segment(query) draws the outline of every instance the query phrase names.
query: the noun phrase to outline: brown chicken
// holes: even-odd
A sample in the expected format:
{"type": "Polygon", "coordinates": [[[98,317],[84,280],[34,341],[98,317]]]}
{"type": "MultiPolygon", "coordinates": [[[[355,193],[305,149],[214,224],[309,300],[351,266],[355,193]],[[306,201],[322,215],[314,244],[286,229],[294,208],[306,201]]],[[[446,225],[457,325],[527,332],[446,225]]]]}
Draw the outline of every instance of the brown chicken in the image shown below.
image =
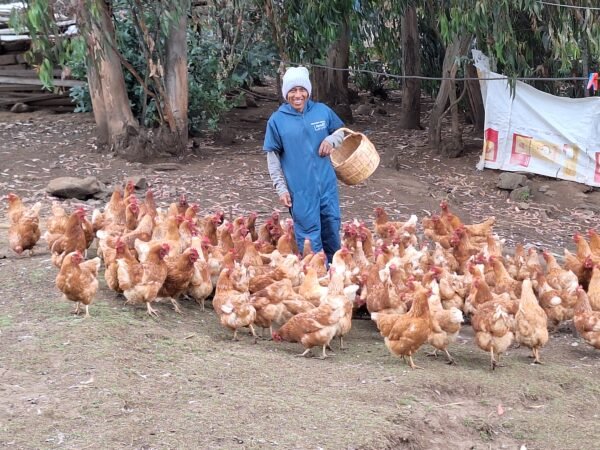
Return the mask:
{"type": "Polygon", "coordinates": [[[108,247],[102,252],[106,269],[105,268],[104,276],[108,287],[112,290],[120,294],[123,293],[123,289],[120,287],[118,279],[118,265],[117,261],[120,259],[125,259],[128,264],[137,264],[138,262],[136,258],[131,253],[127,245],[121,240],[117,240],[114,249],[108,247]]]}
{"type": "Polygon", "coordinates": [[[297,291],[304,299],[315,306],[319,306],[321,303],[321,299],[326,295],[328,291],[327,287],[321,286],[318,279],[316,269],[312,267],[307,267],[306,269],[305,276],[297,291]]]}
{"type": "Polygon", "coordinates": [[[561,292],[554,289],[547,283],[546,279],[542,273],[537,273],[537,290],[539,303],[547,316],[550,328],[554,329],[562,322],[573,318],[573,307],[569,305],[567,301],[562,298],[561,292]]]}
{"type": "Polygon", "coordinates": [[[256,318],[254,323],[264,329],[268,329],[271,338],[273,331],[272,325],[282,325],[295,315],[313,309],[314,305],[306,300],[300,295],[295,293],[290,280],[286,278],[273,283],[252,295],[250,303],[254,306],[256,313],[256,318]]]}
{"type": "Polygon", "coordinates": [[[574,313],[574,323],[578,333],[587,343],[597,349],[600,349],[600,311],[593,311],[590,305],[586,293],[580,286],[577,290],[577,301],[574,313]]]}
{"type": "Polygon", "coordinates": [[[66,254],[76,251],[78,251],[84,254],[87,248],[87,242],[85,233],[82,227],[82,222],[85,217],[85,210],[79,209],[71,214],[68,221],[63,234],[49,239],[53,239],[50,248],[52,254],[51,258],[53,263],[56,267],[60,267],[63,259],[66,254]]]}
{"type": "Polygon", "coordinates": [[[82,252],[76,251],[68,253],[65,257],[55,281],[56,286],[64,295],[66,299],[76,302],[75,314],[79,314],[81,305],[85,305],[85,318],[89,317],[89,306],[93,301],[99,286],[97,278],[97,274],[100,267],[100,258],[97,257],[84,262],[82,252]]]}
{"type": "Polygon", "coordinates": [[[205,300],[213,293],[213,285],[211,279],[208,263],[202,259],[195,262],[195,269],[188,288],[188,295],[192,297],[195,301],[201,305],[203,311],[205,311],[205,300]]]}
{"type": "Polygon", "coordinates": [[[256,318],[256,311],[253,305],[249,303],[250,297],[247,288],[247,276],[245,268],[224,268],[221,272],[217,281],[215,295],[212,302],[214,311],[218,315],[221,325],[233,331],[233,340],[238,340],[237,335],[238,329],[245,327],[249,327],[254,339],[254,344],[258,341],[253,325],[256,318]]]}
{"type": "Polygon", "coordinates": [[[167,275],[158,293],[158,297],[165,297],[169,298],[176,312],[181,314],[181,311],[177,300],[181,295],[187,291],[191,281],[195,272],[195,264],[199,257],[198,251],[194,248],[188,248],[180,255],[174,258],[166,260],[167,268],[167,275]]]}
{"type": "Polygon", "coordinates": [[[547,326],[547,315],[540,306],[533,290],[531,280],[527,278],[523,281],[521,297],[517,314],[515,316],[515,338],[519,343],[532,349],[534,363],[541,364],[539,350],[548,342],[549,336],[547,326]]]}
{"type": "Polygon", "coordinates": [[[64,209],[58,201],[53,201],[51,208],[51,215],[47,218],[46,223],[46,229],[47,233],[52,234],[63,234],[69,217],[64,209]]]}
{"type": "Polygon", "coordinates": [[[588,300],[592,310],[596,311],[600,311],[600,266],[594,263],[592,274],[587,292],[588,300]]]}
{"type": "Polygon", "coordinates": [[[322,347],[322,355],[320,359],[327,359],[326,349],[330,344],[331,340],[337,335],[340,330],[340,326],[339,322],[344,318],[345,312],[344,308],[337,305],[331,305],[328,303],[323,303],[318,307],[306,312],[295,315],[290,319],[277,331],[272,333],[273,340],[277,342],[285,341],[301,343],[306,350],[297,356],[305,356],[310,352],[313,347],[322,347]]]}
{"type": "Polygon", "coordinates": [[[471,322],[475,335],[475,343],[483,350],[490,353],[491,361],[491,369],[494,370],[499,364],[501,354],[505,352],[514,340],[514,317],[510,315],[504,302],[494,301],[488,301],[478,307],[473,316],[471,322]]]}
{"type": "Polygon", "coordinates": [[[8,230],[9,246],[13,251],[19,255],[28,250],[31,257],[33,254],[33,248],[39,240],[41,235],[39,225],[39,212],[42,205],[39,201],[30,208],[32,209],[21,208],[18,215],[13,209],[8,216],[12,219],[8,230]],[[16,218],[13,222],[13,218],[16,218]]]}
{"type": "Polygon", "coordinates": [[[353,302],[346,296],[344,289],[344,274],[338,272],[335,268],[331,267],[330,270],[330,280],[327,287],[328,291],[322,300],[322,304],[327,304],[335,310],[343,310],[343,313],[337,324],[335,337],[339,338],[340,344],[340,350],[346,350],[343,339],[350,331],[352,323],[353,302]]]}
{"type": "Polygon", "coordinates": [[[409,365],[413,369],[421,368],[414,364],[412,356],[427,340],[432,330],[433,325],[428,304],[429,290],[421,286],[417,286],[411,308],[406,314],[391,314],[371,313],[371,319],[375,321],[380,332],[385,339],[385,344],[391,353],[404,359],[408,358],[409,365]]]}
{"type": "Polygon", "coordinates": [[[543,257],[546,262],[546,278],[549,285],[558,290],[564,290],[570,293],[575,293],[579,283],[577,276],[571,271],[562,269],[552,254],[547,251],[543,251],[543,257]]]}
{"type": "Polygon", "coordinates": [[[427,341],[434,349],[433,356],[437,356],[437,350],[444,351],[448,359],[448,364],[454,364],[455,361],[448,351],[448,346],[455,341],[461,329],[461,325],[464,321],[462,311],[454,306],[447,309],[443,308],[439,293],[439,288],[434,281],[432,287],[433,295],[429,296],[428,301],[429,308],[432,320],[432,330],[427,341]]]}
{"type": "Polygon", "coordinates": [[[151,306],[151,302],[155,301],[160,290],[167,276],[168,270],[167,264],[164,258],[169,254],[169,244],[157,242],[151,244],[146,259],[141,263],[135,263],[131,264],[123,259],[118,260],[118,280],[128,303],[136,304],[145,303],[149,316],[158,317],[158,313],[151,306]]]}

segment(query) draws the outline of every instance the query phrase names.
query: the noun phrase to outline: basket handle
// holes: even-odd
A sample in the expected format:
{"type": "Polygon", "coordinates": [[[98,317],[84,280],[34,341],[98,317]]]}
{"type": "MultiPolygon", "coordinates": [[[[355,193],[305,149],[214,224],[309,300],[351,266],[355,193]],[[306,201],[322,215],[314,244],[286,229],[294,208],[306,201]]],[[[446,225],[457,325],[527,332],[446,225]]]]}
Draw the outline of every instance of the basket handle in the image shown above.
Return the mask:
{"type": "MultiPolygon", "coordinates": [[[[362,133],[358,132],[356,132],[348,128],[343,127],[338,129],[336,131],[342,131],[346,133],[350,136],[353,135],[362,135],[362,133]]],[[[346,137],[345,135],[344,140],[347,136],[346,137]]]]}

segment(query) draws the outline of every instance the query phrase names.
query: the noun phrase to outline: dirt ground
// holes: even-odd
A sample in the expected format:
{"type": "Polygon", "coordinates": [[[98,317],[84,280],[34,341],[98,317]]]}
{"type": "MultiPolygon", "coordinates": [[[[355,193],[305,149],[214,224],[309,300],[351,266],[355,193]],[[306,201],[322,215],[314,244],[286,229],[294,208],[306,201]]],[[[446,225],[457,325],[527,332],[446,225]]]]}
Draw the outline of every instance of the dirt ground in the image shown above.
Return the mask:
{"type": "MultiPolygon", "coordinates": [[[[8,250],[4,213],[0,224],[0,446],[5,448],[134,449],[198,448],[207,449],[499,449],[600,449],[597,425],[600,415],[600,354],[573,335],[568,325],[553,334],[542,354],[543,366],[532,365],[526,348],[512,348],[494,373],[489,370],[489,357],[473,343],[471,326],[464,326],[457,343],[449,349],[459,364],[449,367],[443,358],[427,358],[425,346],[414,359],[425,369],[414,371],[390,355],[372,321],[355,320],[348,338],[348,349],[327,360],[295,358],[299,345],[261,341],[255,346],[247,336],[235,343],[219,325],[210,305],[204,313],[194,304],[183,302],[183,315],[177,315],[167,303],[158,305],[160,319],[152,320],[143,309],[124,305],[123,300],[107,289],[103,279],[89,319],[76,318],[54,285],[56,271],[43,244],[34,257],[17,257],[8,250]]],[[[260,220],[277,207],[261,150],[264,124],[276,103],[263,101],[258,108],[236,109],[229,115],[227,127],[235,142],[198,139],[195,155],[180,161],[166,159],[146,164],[126,162],[93,152],[93,118],[89,115],[50,115],[41,111],[20,116],[0,112],[0,195],[13,191],[30,201],[44,201],[43,217],[49,213],[50,198],[43,191],[49,180],[61,175],[94,176],[109,186],[123,181],[126,176],[143,175],[165,205],[184,192],[206,212],[221,208],[231,215],[257,210],[260,220]]],[[[466,128],[467,155],[447,161],[426,145],[426,131],[402,131],[395,127],[399,103],[393,99],[380,105],[388,114],[357,116],[352,128],[367,132],[382,155],[382,165],[364,185],[340,188],[344,221],[357,217],[370,222],[374,206],[384,206],[393,218],[406,219],[412,212],[420,217],[438,209],[439,201],[445,197],[465,221],[478,221],[490,215],[497,216],[497,233],[506,240],[508,250],[518,241],[562,254],[562,247],[572,248],[571,236],[597,224],[600,194],[583,186],[541,177],[531,177],[534,196],[526,205],[507,201],[508,193],[495,188],[498,172],[475,170],[482,142],[480,134],[466,128]],[[556,192],[553,198],[537,190],[543,185],[556,192]]],[[[66,201],[68,205],[83,204],[90,210],[103,202],[66,201]]]]}

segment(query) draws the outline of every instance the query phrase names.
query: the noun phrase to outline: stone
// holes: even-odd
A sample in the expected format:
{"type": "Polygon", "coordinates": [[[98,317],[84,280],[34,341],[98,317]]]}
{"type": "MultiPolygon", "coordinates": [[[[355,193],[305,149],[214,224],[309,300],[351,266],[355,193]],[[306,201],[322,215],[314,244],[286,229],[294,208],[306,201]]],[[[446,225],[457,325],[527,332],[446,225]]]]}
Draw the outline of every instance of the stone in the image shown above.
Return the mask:
{"type": "Polygon", "coordinates": [[[384,116],[388,114],[387,110],[381,107],[377,107],[375,111],[377,114],[382,115],[384,116]]]}
{"type": "Polygon", "coordinates": [[[556,196],[557,194],[557,192],[552,190],[549,190],[545,192],[545,196],[546,195],[551,198],[556,196]]]}
{"type": "Polygon", "coordinates": [[[259,106],[258,105],[254,96],[248,95],[246,95],[246,106],[249,107],[255,108],[259,106]]]}
{"type": "Polygon", "coordinates": [[[516,189],[520,186],[524,186],[527,180],[527,177],[521,174],[514,173],[510,172],[505,172],[500,175],[497,184],[497,188],[505,190],[512,190],[516,189]]]}
{"type": "Polygon", "coordinates": [[[136,176],[130,176],[126,178],[125,183],[127,183],[130,181],[132,181],[136,189],[141,190],[146,188],[147,186],[147,180],[144,176],[138,175],[136,176]]]}
{"type": "Polygon", "coordinates": [[[372,107],[370,105],[366,104],[361,104],[356,108],[356,112],[354,112],[358,115],[371,115],[372,111],[372,107]]]}
{"type": "Polygon", "coordinates": [[[518,202],[517,205],[518,208],[522,210],[527,210],[531,207],[530,206],[528,203],[524,202],[518,202]]]}
{"type": "Polygon", "coordinates": [[[155,171],[169,171],[180,170],[181,166],[179,164],[175,163],[161,163],[153,165],[153,169],[155,171]]]}
{"type": "Polygon", "coordinates": [[[29,105],[19,102],[13,105],[10,110],[13,113],[22,113],[29,112],[31,111],[31,107],[29,105]]]}
{"type": "Polygon", "coordinates": [[[46,188],[46,192],[56,197],[65,198],[74,198],[82,200],[85,200],[102,191],[102,186],[96,177],[91,176],[91,177],[82,178],[70,177],[61,177],[53,179],[49,182],[46,188]]]}
{"type": "Polygon", "coordinates": [[[549,189],[549,185],[543,185],[539,187],[538,191],[542,193],[544,193],[548,191],[549,189]]]}
{"type": "Polygon", "coordinates": [[[517,188],[512,191],[509,196],[510,199],[515,202],[526,202],[530,200],[531,198],[531,190],[529,186],[523,186],[518,188],[517,188]]]}

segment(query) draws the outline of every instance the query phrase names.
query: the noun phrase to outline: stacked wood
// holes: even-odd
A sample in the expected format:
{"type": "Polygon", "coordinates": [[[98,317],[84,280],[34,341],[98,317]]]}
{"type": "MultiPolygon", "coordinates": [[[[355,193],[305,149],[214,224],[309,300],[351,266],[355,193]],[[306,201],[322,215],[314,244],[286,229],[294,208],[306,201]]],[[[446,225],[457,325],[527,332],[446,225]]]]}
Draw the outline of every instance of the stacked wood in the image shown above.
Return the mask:
{"type": "MultiPolygon", "coordinates": [[[[31,39],[29,35],[19,34],[7,26],[13,8],[23,8],[22,2],[5,5],[0,5],[0,109],[8,109],[19,112],[37,109],[48,109],[58,112],[73,112],[74,106],[69,95],[69,88],[84,85],[81,81],[69,79],[59,70],[54,71],[54,80],[55,92],[45,91],[35,69],[28,64],[25,58],[25,53],[30,49],[31,39]]],[[[57,16],[58,23],[61,33],[67,32],[68,28],[76,25],[75,21],[62,16],[57,16]]]]}

